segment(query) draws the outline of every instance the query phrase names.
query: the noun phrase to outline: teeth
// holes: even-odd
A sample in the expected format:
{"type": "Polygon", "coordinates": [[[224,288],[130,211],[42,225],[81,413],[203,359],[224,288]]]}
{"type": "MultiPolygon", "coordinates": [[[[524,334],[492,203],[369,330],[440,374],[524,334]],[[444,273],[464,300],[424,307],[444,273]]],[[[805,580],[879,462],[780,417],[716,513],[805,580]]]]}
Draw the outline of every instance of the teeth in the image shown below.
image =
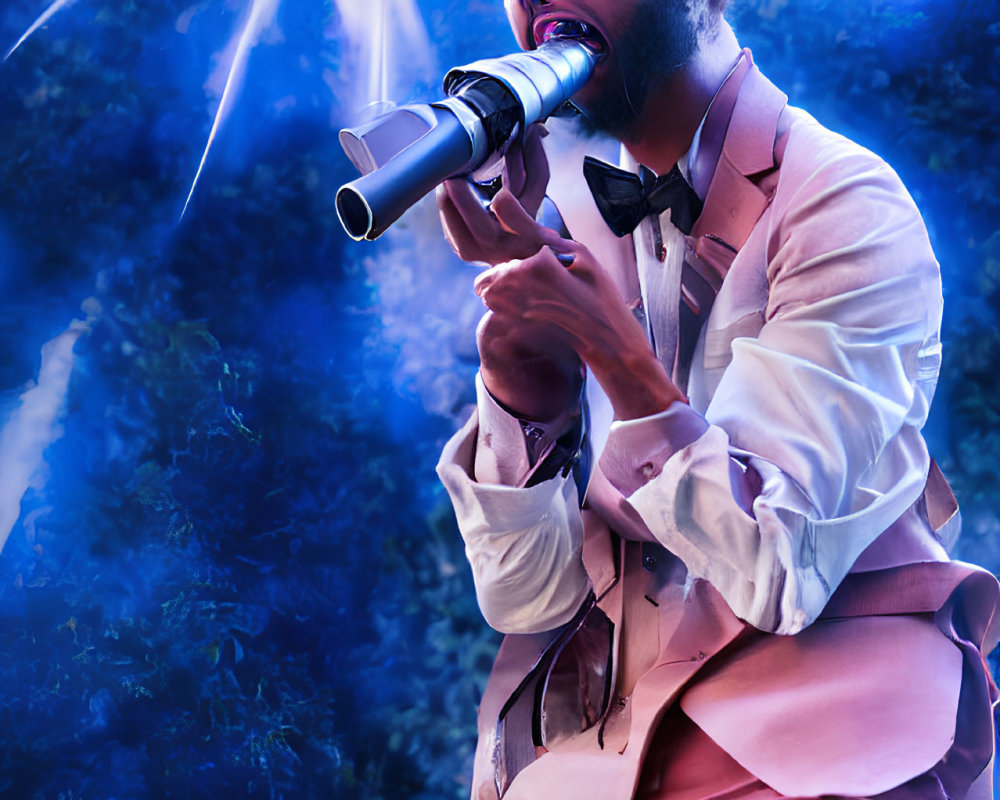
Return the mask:
{"type": "Polygon", "coordinates": [[[587,23],[577,20],[553,20],[544,27],[542,38],[542,42],[554,39],[570,38],[584,41],[593,46],[603,49],[603,41],[597,31],[587,23]]]}

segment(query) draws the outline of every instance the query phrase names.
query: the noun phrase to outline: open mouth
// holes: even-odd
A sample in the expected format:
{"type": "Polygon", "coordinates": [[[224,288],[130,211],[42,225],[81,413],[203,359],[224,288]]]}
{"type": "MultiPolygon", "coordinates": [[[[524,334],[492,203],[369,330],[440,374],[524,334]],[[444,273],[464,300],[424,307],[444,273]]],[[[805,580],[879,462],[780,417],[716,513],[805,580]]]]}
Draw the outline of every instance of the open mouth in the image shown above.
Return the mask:
{"type": "Polygon", "coordinates": [[[600,32],[593,26],[580,20],[572,19],[549,19],[540,21],[535,25],[534,36],[537,44],[558,39],[572,39],[580,41],[599,54],[607,51],[607,44],[600,32]]]}

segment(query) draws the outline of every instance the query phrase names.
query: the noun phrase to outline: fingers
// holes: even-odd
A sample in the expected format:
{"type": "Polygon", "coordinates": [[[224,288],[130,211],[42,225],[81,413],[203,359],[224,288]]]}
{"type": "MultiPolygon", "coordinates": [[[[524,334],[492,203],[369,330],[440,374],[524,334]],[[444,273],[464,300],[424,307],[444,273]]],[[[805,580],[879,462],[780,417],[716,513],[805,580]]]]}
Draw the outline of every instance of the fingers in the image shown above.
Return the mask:
{"type": "Polygon", "coordinates": [[[437,202],[446,237],[457,254],[465,260],[496,264],[533,255],[545,244],[558,248],[564,247],[558,234],[536,222],[534,218],[542,202],[549,177],[548,165],[541,139],[548,134],[542,125],[532,125],[522,140],[512,142],[505,159],[504,185],[486,210],[476,191],[468,181],[461,179],[446,181],[437,190],[437,202]]]}
{"type": "Polygon", "coordinates": [[[473,237],[481,243],[488,243],[495,233],[495,222],[484,207],[471,183],[464,179],[446,181],[443,186],[457,213],[473,237]]]}
{"type": "Polygon", "coordinates": [[[624,303],[614,285],[587,248],[574,241],[557,239],[557,247],[545,246],[528,259],[501,264],[480,274],[475,281],[475,290],[489,309],[517,316],[522,319],[548,322],[570,330],[579,325],[583,318],[597,319],[609,308],[624,303]]]}
{"type": "Polygon", "coordinates": [[[544,197],[550,178],[549,164],[543,147],[542,139],[549,134],[540,124],[530,128],[523,145],[523,167],[525,176],[520,192],[514,192],[527,211],[533,216],[537,213],[544,197]]]}
{"type": "Polygon", "coordinates": [[[437,189],[436,198],[446,236],[457,254],[466,261],[483,261],[493,264],[532,256],[546,243],[561,248],[564,241],[558,233],[537,223],[520,204],[508,188],[502,188],[491,204],[489,210],[483,208],[472,186],[465,181],[455,180],[446,182],[437,189]]]}
{"type": "Polygon", "coordinates": [[[514,139],[509,143],[504,160],[503,183],[522,204],[531,216],[537,214],[550,178],[550,172],[542,141],[549,134],[542,124],[535,124],[530,127],[525,135],[514,139]]]}
{"type": "MultiPolygon", "coordinates": [[[[508,187],[515,197],[519,197],[523,191],[526,177],[526,168],[524,158],[524,145],[520,137],[516,137],[509,142],[504,159],[504,167],[502,177],[503,186],[508,187]]],[[[531,136],[534,130],[534,125],[525,137],[531,136]]]]}
{"type": "MultiPolygon", "coordinates": [[[[457,254],[466,261],[480,261],[495,264],[529,255],[541,246],[536,232],[537,224],[532,221],[530,225],[520,218],[516,218],[517,233],[513,228],[503,225],[495,214],[483,207],[473,186],[467,181],[459,179],[447,181],[437,188],[436,199],[446,237],[457,254]]],[[[514,218],[516,212],[509,208],[508,215],[514,218]]],[[[524,214],[514,199],[513,204],[524,214]]]]}
{"type": "Polygon", "coordinates": [[[558,239],[558,234],[542,226],[530,215],[507,187],[502,187],[489,206],[505,231],[513,235],[520,236],[533,243],[537,243],[535,250],[554,236],[558,239]]]}
{"type": "Polygon", "coordinates": [[[503,263],[479,274],[474,282],[474,290],[489,309],[522,317],[544,296],[551,293],[562,293],[560,283],[566,279],[566,271],[549,248],[544,247],[537,253],[528,259],[503,263]]]}
{"type": "MultiPolygon", "coordinates": [[[[566,278],[567,267],[551,246],[543,244],[535,254],[523,260],[514,260],[496,265],[480,273],[474,281],[475,293],[481,297],[499,281],[503,281],[517,291],[530,295],[546,290],[566,278]]],[[[569,240],[562,240],[555,232],[542,228],[557,244],[579,248],[578,244],[569,240]]],[[[576,262],[577,250],[571,254],[576,262]]]]}
{"type": "Polygon", "coordinates": [[[586,246],[575,240],[562,238],[557,233],[556,236],[546,242],[553,252],[553,256],[564,269],[571,271],[574,277],[589,282],[594,282],[595,278],[605,276],[603,268],[599,265],[591,252],[586,246]]]}
{"type": "Polygon", "coordinates": [[[438,187],[436,194],[437,205],[442,219],[444,234],[452,248],[459,257],[467,261],[487,261],[485,252],[469,228],[456,206],[445,183],[438,187]]]}
{"type": "Polygon", "coordinates": [[[518,262],[512,262],[504,264],[499,264],[478,274],[475,279],[473,287],[476,294],[485,300],[485,296],[491,287],[518,262]]]}

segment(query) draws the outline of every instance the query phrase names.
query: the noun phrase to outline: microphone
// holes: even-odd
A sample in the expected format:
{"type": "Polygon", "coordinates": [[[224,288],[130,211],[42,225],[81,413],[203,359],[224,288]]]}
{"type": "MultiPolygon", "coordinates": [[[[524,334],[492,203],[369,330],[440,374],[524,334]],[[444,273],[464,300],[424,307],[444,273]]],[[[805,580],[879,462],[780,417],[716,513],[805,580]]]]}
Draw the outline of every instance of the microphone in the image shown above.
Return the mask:
{"type": "Polygon", "coordinates": [[[473,173],[498,161],[507,142],[517,132],[556,113],[590,79],[600,54],[575,38],[553,38],[533,50],[481,61],[450,70],[442,83],[446,98],[436,103],[405,105],[358,126],[340,131],[340,145],[363,176],[341,187],[336,194],[336,210],[346,233],[356,241],[377,239],[408,209],[444,180],[473,173]]]}

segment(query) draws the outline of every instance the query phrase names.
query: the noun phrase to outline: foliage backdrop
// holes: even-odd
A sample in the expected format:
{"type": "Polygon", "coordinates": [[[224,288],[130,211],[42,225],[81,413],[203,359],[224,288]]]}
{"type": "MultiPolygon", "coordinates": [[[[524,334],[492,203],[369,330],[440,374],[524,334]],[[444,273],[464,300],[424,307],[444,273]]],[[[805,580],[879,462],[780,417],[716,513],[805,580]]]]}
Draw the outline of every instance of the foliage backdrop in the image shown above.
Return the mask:
{"type": "MultiPolygon", "coordinates": [[[[437,451],[472,402],[473,332],[481,307],[471,292],[472,273],[443,246],[432,207],[420,207],[377,246],[350,244],[335,219],[333,193],[352,173],[336,142],[353,78],[334,11],[320,3],[283,4],[276,34],[253,51],[244,90],[182,223],[177,220],[217,103],[204,89],[215,55],[239,21],[239,3],[82,0],[56,17],[0,69],[0,420],[17,412],[39,370],[42,346],[80,317],[90,330],[77,341],[62,425],[21,504],[20,515],[0,558],[0,798],[459,798],[468,790],[477,698],[498,641],[479,618],[455,525],[433,472],[437,451]]],[[[952,0],[734,0],[730,17],[766,73],[820,120],[881,153],[898,169],[926,215],[946,281],[945,372],[928,435],[934,453],[955,485],[966,517],[960,557],[1000,569],[999,489],[992,462],[1000,446],[1000,198],[1000,118],[1000,32],[996,3],[952,0]]],[[[419,0],[439,66],[514,49],[498,1],[419,0]]],[[[0,11],[0,41],[13,43],[41,10],[36,0],[7,0],[0,11]]],[[[413,80],[413,95],[430,96],[432,84],[413,80]]]]}

